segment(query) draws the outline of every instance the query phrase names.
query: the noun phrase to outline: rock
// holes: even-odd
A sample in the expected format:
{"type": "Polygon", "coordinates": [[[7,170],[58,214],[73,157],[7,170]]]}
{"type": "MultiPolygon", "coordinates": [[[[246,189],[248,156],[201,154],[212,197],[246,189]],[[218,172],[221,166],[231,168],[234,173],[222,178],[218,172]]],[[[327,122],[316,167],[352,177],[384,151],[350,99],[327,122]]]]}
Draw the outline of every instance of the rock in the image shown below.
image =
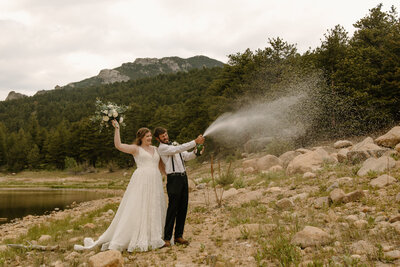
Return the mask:
{"type": "Polygon", "coordinates": [[[107,215],[112,216],[114,215],[114,211],[111,209],[110,208],[107,212],[107,215]]]}
{"type": "Polygon", "coordinates": [[[313,172],[319,169],[324,162],[336,162],[334,161],[336,160],[329,156],[329,155],[324,149],[320,148],[319,148],[314,151],[311,151],[296,157],[289,163],[286,171],[288,175],[292,175],[298,173],[313,172]]]}
{"type": "Polygon", "coordinates": [[[303,230],[296,233],[293,238],[291,242],[296,245],[299,245],[303,248],[314,246],[322,246],[328,244],[330,241],[330,236],[324,231],[316,227],[310,226],[306,226],[303,230]]]}
{"type": "Polygon", "coordinates": [[[396,145],[394,149],[398,152],[400,153],[400,143],[396,145]]]}
{"type": "Polygon", "coordinates": [[[39,243],[42,243],[50,241],[52,238],[50,235],[41,235],[39,239],[38,240],[39,243]]]}
{"type": "Polygon", "coordinates": [[[400,234],[400,221],[396,221],[398,222],[395,222],[391,224],[390,224],[387,222],[382,222],[380,223],[385,223],[385,226],[389,226],[389,225],[394,228],[397,233],[400,234]]]}
{"type": "Polygon", "coordinates": [[[278,158],[282,161],[282,165],[285,169],[287,167],[290,162],[291,161],[297,156],[301,154],[303,154],[302,153],[295,151],[287,151],[278,158]]]}
{"type": "Polygon", "coordinates": [[[368,137],[361,142],[353,146],[347,154],[347,160],[353,164],[361,162],[371,157],[380,157],[388,150],[375,144],[372,138],[368,137]]]}
{"type": "Polygon", "coordinates": [[[339,188],[339,183],[336,181],[334,182],[328,187],[326,191],[329,192],[330,192],[335,189],[338,188],[339,188]]]}
{"type": "Polygon", "coordinates": [[[307,172],[303,174],[303,178],[307,179],[311,178],[315,178],[316,176],[316,174],[311,172],[307,172]]]}
{"type": "Polygon", "coordinates": [[[305,154],[312,151],[313,150],[306,149],[304,148],[300,148],[295,151],[295,152],[302,153],[300,154],[305,154]]]}
{"type": "Polygon", "coordinates": [[[368,224],[369,223],[365,220],[355,220],[357,221],[353,221],[355,222],[353,223],[356,228],[361,229],[365,228],[368,224]]]}
{"type": "Polygon", "coordinates": [[[51,266],[58,267],[64,267],[64,265],[61,260],[57,260],[57,261],[52,263],[51,266]]]}
{"type": "Polygon", "coordinates": [[[257,159],[255,158],[256,159],[252,159],[244,160],[242,163],[242,165],[244,169],[251,167],[255,170],[257,167],[257,159]]]}
{"type": "Polygon", "coordinates": [[[364,197],[365,195],[363,191],[361,190],[357,190],[352,192],[351,192],[345,195],[342,201],[345,203],[353,202],[358,200],[364,197]]]}
{"type": "Polygon", "coordinates": [[[361,240],[357,242],[352,244],[350,247],[351,251],[356,254],[363,255],[372,255],[375,251],[375,247],[371,244],[363,240],[361,240]]]}
{"type": "Polygon", "coordinates": [[[274,165],[276,166],[272,166],[272,167],[268,169],[268,171],[275,172],[282,171],[283,169],[283,167],[279,165],[274,165]]]}
{"type": "Polygon", "coordinates": [[[354,145],[353,144],[351,141],[346,140],[342,140],[335,142],[333,146],[335,146],[333,147],[337,149],[344,148],[354,145]]]}
{"type": "Polygon", "coordinates": [[[96,228],[96,225],[92,223],[88,223],[83,226],[85,228],[92,229],[96,228]]]}
{"type": "Polygon", "coordinates": [[[260,158],[256,161],[256,164],[257,170],[267,170],[274,166],[278,165],[280,166],[282,165],[282,161],[277,157],[273,155],[267,155],[260,158]]]}
{"type": "Polygon", "coordinates": [[[393,259],[400,259],[400,250],[393,250],[391,251],[385,252],[384,255],[386,258],[393,259]]]}
{"type": "Polygon", "coordinates": [[[349,221],[354,222],[360,219],[355,215],[349,215],[344,218],[349,221]]]}
{"type": "Polygon", "coordinates": [[[386,147],[394,148],[399,142],[400,144],[400,126],[396,126],[392,128],[392,129],[382,136],[378,137],[375,141],[378,145],[386,147]]]}
{"type": "Polygon", "coordinates": [[[282,188],[278,187],[271,187],[267,189],[267,192],[272,193],[281,192],[282,190],[282,188]]]}
{"type": "Polygon", "coordinates": [[[130,78],[129,77],[125,75],[121,75],[118,70],[112,69],[113,70],[108,69],[105,69],[101,70],[97,77],[101,79],[102,80],[102,84],[108,84],[118,82],[122,82],[130,80],[130,78]]]}
{"type": "Polygon", "coordinates": [[[372,180],[371,180],[370,184],[371,186],[375,186],[381,188],[391,184],[397,181],[396,179],[386,174],[384,174],[372,180]]]}
{"type": "Polygon", "coordinates": [[[342,202],[342,201],[346,194],[345,193],[342,189],[337,188],[335,189],[330,193],[329,198],[333,203],[338,203],[342,202]]]}
{"type": "Polygon", "coordinates": [[[124,266],[124,260],[122,256],[121,252],[114,250],[109,250],[107,251],[101,252],[97,254],[90,257],[89,260],[89,266],[92,267],[115,267],[124,266]]]}
{"type": "Polygon", "coordinates": [[[202,183],[197,185],[196,184],[196,188],[199,190],[207,188],[206,187],[206,183],[202,183]]]}
{"type": "Polygon", "coordinates": [[[294,205],[293,201],[287,198],[283,198],[285,199],[282,199],[276,202],[277,207],[281,209],[288,209],[293,207],[294,205]]]}
{"type": "Polygon", "coordinates": [[[338,162],[342,163],[347,161],[347,157],[348,157],[347,155],[350,150],[347,148],[343,148],[338,151],[337,156],[338,162]]]}
{"type": "Polygon", "coordinates": [[[370,158],[365,161],[362,166],[357,173],[358,176],[363,176],[367,175],[369,171],[378,172],[382,172],[388,169],[394,168],[396,164],[393,158],[385,156],[383,156],[377,159],[375,158],[370,158]]]}
{"type": "Polygon", "coordinates": [[[0,252],[4,252],[8,250],[8,246],[6,245],[0,245],[0,252]]]}
{"type": "Polygon", "coordinates": [[[14,100],[19,99],[26,98],[27,96],[23,94],[15,92],[16,91],[10,91],[8,95],[5,100],[6,101],[14,100]]]}
{"type": "Polygon", "coordinates": [[[329,205],[329,198],[327,197],[320,197],[314,200],[314,207],[318,209],[325,207],[328,207],[329,205]]]}
{"type": "Polygon", "coordinates": [[[231,188],[226,191],[224,191],[223,195],[223,199],[225,199],[238,194],[238,190],[234,188],[231,188]]]}

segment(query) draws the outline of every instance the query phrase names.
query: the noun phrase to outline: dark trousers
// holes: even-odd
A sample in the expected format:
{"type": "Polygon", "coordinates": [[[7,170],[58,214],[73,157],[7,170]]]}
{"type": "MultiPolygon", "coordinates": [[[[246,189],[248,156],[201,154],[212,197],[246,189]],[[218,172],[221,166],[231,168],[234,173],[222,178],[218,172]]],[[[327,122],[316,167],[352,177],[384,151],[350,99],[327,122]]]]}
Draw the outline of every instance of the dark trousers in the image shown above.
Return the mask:
{"type": "Polygon", "coordinates": [[[172,236],[173,229],[175,223],[175,230],[174,237],[177,238],[182,237],[184,229],[188,205],[188,179],[186,174],[183,175],[179,174],[168,174],[167,177],[168,208],[167,210],[165,227],[164,232],[164,240],[170,240],[172,236]]]}

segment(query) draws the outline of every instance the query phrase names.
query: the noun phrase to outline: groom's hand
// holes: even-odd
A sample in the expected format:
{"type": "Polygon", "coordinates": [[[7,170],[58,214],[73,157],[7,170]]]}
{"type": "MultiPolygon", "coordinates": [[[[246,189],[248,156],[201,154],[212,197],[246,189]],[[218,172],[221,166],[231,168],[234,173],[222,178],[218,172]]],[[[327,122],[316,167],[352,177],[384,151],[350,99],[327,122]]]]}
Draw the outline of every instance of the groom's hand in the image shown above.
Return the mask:
{"type": "Polygon", "coordinates": [[[199,135],[195,140],[196,144],[204,144],[205,138],[201,135],[199,135]]]}

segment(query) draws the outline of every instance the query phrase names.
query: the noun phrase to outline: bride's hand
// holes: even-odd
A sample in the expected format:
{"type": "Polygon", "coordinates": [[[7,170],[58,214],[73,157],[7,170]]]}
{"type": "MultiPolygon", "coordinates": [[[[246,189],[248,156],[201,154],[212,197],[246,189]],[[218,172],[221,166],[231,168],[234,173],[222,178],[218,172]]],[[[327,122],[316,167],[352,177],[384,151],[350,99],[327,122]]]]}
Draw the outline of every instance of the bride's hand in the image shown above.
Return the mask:
{"type": "Polygon", "coordinates": [[[114,119],[113,121],[112,119],[112,124],[114,128],[119,129],[119,123],[114,119]]]}

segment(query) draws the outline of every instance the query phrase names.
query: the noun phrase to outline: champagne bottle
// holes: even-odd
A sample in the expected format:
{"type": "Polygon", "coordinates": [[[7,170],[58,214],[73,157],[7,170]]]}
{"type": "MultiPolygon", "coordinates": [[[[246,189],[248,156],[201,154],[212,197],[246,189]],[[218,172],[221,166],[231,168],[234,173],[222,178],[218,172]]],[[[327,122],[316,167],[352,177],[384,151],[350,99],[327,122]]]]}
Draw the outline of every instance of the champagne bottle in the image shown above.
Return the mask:
{"type": "Polygon", "coordinates": [[[204,146],[203,144],[197,144],[196,147],[196,156],[200,156],[201,154],[201,152],[204,146]]]}

